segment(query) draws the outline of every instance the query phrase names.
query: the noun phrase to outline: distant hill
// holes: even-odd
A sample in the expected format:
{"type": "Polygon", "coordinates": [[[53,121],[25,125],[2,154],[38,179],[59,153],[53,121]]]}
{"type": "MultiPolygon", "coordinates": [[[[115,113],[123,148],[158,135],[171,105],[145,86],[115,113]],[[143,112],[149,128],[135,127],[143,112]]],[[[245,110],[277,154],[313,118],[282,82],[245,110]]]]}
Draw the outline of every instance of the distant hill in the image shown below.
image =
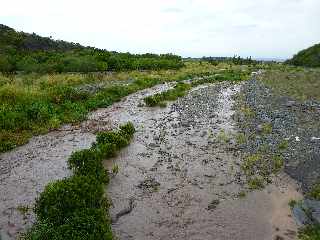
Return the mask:
{"type": "Polygon", "coordinates": [[[294,56],[294,57],[286,62],[286,63],[297,66],[316,67],[320,67],[320,44],[316,44],[316,45],[301,51],[295,55],[294,56]]]}
{"type": "Polygon", "coordinates": [[[0,50],[4,50],[4,49],[8,50],[11,48],[18,50],[27,50],[32,51],[43,50],[47,50],[66,51],[74,49],[83,49],[84,47],[77,43],[72,43],[64,41],[58,40],[54,40],[50,38],[46,37],[42,37],[34,33],[31,34],[22,32],[17,32],[13,29],[0,23],[0,50]]]}
{"type": "Polygon", "coordinates": [[[13,72],[17,71],[32,72],[40,72],[44,73],[51,72],[84,72],[107,71],[145,70],[173,69],[177,69],[183,66],[182,57],[171,54],[162,54],[158,55],[149,53],[143,54],[120,53],[92,47],[85,47],[79,44],[60,40],[55,40],[50,37],[42,37],[34,33],[18,32],[7,26],[0,24],[0,72],[13,72]]]}

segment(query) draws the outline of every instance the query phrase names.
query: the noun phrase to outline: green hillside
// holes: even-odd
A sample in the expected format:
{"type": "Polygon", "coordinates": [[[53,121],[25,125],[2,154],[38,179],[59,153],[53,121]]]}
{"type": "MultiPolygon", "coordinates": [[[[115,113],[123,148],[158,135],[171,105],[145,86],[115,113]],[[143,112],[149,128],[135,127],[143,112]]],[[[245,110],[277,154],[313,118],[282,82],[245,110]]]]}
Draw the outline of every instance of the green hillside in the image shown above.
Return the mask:
{"type": "Polygon", "coordinates": [[[31,72],[40,72],[44,73],[53,72],[86,72],[109,71],[144,70],[177,69],[183,65],[181,57],[171,54],[162,54],[160,55],[147,53],[143,54],[120,53],[91,47],[84,47],[77,43],[73,43],[40,36],[34,33],[31,34],[22,32],[18,32],[7,26],[0,24],[0,72],[14,72],[18,71],[31,72]]]}
{"type": "Polygon", "coordinates": [[[316,44],[316,45],[301,51],[295,55],[294,56],[294,57],[286,62],[289,64],[291,64],[297,66],[316,67],[320,67],[320,44],[316,44]]]}

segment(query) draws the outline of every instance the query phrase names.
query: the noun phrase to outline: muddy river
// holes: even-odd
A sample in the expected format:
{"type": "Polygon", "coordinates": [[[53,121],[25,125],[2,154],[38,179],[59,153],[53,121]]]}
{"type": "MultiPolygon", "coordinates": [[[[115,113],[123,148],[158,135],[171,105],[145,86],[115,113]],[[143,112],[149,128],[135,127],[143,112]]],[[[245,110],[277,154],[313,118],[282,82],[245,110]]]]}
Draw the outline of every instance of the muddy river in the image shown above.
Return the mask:
{"type": "Polygon", "coordinates": [[[59,130],[45,135],[32,138],[29,143],[10,152],[1,155],[0,182],[0,227],[2,235],[9,239],[15,239],[19,232],[25,231],[34,221],[33,212],[23,213],[20,207],[32,207],[34,200],[48,182],[70,175],[66,165],[67,158],[73,151],[89,147],[94,140],[96,131],[111,129],[130,120],[135,126],[137,131],[131,145],[123,150],[113,159],[104,162],[105,167],[110,169],[117,164],[120,172],[112,177],[106,191],[112,202],[110,213],[113,222],[112,227],[115,234],[120,240],[187,239],[197,240],[207,239],[232,240],[236,239],[255,240],[296,239],[297,226],[292,218],[288,203],[292,199],[300,198],[295,182],[282,172],[278,175],[270,185],[260,191],[249,191],[240,168],[242,157],[235,140],[237,130],[233,118],[234,97],[239,91],[241,86],[228,83],[202,86],[194,89],[186,96],[164,108],[149,108],[144,106],[143,97],[172,88],[172,83],[160,85],[131,95],[122,101],[111,106],[91,113],[88,120],[76,126],[66,125],[59,130]]]}

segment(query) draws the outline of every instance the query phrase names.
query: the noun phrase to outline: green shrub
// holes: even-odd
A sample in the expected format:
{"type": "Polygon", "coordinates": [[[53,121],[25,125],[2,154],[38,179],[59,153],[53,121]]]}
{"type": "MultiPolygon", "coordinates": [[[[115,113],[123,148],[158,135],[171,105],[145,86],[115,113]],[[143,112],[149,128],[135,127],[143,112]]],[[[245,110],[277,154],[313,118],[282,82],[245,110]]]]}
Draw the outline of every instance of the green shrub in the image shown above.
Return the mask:
{"type": "Polygon", "coordinates": [[[190,84],[182,83],[177,83],[177,84],[174,88],[167,91],[144,98],[144,102],[145,102],[147,106],[151,107],[156,106],[163,106],[164,101],[173,101],[179,98],[180,97],[184,96],[191,87],[191,85],[190,84]]]}
{"type": "Polygon", "coordinates": [[[74,88],[70,86],[62,85],[58,85],[49,89],[48,94],[49,98],[53,103],[60,104],[67,101],[82,101],[88,99],[89,96],[88,93],[81,91],[79,91],[74,88]]]}
{"type": "Polygon", "coordinates": [[[118,128],[120,128],[120,134],[123,134],[130,138],[132,137],[135,132],[135,130],[134,125],[130,122],[124,125],[122,125],[118,128]]]}
{"type": "Polygon", "coordinates": [[[86,208],[76,211],[66,222],[61,225],[57,225],[47,222],[41,222],[35,225],[26,235],[26,239],[31,240],[67,240],[95,240],[99,239],[108,240],[114,239],[112,237],[112,232],[110,226],[110,222],[107,218],[107,213],[101,209],[86,208]]]}
{"type": "Polygon", "coordinates": [[[309,225],[305,227],[300,230],[298,235],[300,240],[320,240],[320,226],[319,224],[317,225],[309,225]]]}
{"type": "MultiPolygon", "coordinates": [[[[135,131],[134,127],[132,123],[128,123],[119,127],[119,132],[111,131],[98,134],[96,143],[94,143],[90,149],[81,150],[73,153],[68,160],[68,166],[73,172],[75,176],[48,184],[36,202],[34,210],[37,216],[37,222],[23,238],[27,240],[40,240],[44,239],[51,240],[62,240],[66,239],[75,240],[81,240],[112,239],[112,233],[108,216],[108,211],[110,204],[104,194],[104,183],[108,183],[108,174],[102,164],[102,159],[111,157],[122,147],[127,146],[135,131]]],[[[113,172],[115,175],[118,171],[118,167],[114,167],[113,172]]]]}
{"type": "Polygon", "coordinates": [[[254,177],[250,179],[249,178],[248,184],[249,188],[253,190],[257,189],[261,189],[264,188],[264,180],[263,178],[259,176],[260,177],[254,177]]]}
{"type": "Polygon", "coordinates": [[[316,200],[320,201],[320,183],[318,183],[314,185],[308,194],[308,196],[316,200]]]}
{"type": "Polygon", "coordinates": [[[59,225],[66,223],[71,216],[77,211],[87,208],[99,208],[101,205],[101,200],[103,196],[103,187],[98,181],[91,177],[85,176],[77,176],[77,175],[67,179],[59,180],[53,183],[47,185],[44,191],[40,195],[40,197],[36,200],[35,211],[38,220],[42,221],[46,221],[54,224],[59,225]]]}
{"type": "Polygon", "coordinates": [[[102,159],[106,159],[109,158],[114,157],[116,156],[117,148],[115,144],[111,143],[102,143],[98,144],[95,144],[94,147],[97,152],[102,159]]]}
{"type": "Polygon", "coordinates": [[[70,169],[72,169],[75,175],[79,175],[92,177],[96,179],[101,182],[107,182],[108,179],[105,171],[102,164],[102,156],[94,149],[83,149],[85,150],[78,151],[73,153],[68,160],[68,165],[70,169]]]}
{"type": "Polygon", "coordinates": [[[101,132],[103,133],[98,133],[96,140],[98,145],[105,144],[113,144],[115,145],[117,149],[119,149],[128,145],[128,140],[126,139],[126,135],[122,136],[119,132],[101,132]]]}

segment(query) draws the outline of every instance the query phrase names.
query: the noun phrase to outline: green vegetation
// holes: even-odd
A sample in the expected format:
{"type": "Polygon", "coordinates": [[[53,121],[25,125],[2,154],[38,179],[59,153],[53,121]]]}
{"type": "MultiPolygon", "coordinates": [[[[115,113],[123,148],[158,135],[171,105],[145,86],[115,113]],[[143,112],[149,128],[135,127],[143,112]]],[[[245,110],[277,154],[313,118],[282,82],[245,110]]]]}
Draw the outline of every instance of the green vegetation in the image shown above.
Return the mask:
{"type": "Polygon", "coordinates": [[[271,134],[272,132],[272,127],[271,123],[263,123],[261,127],[262,133],[263,134],[268,135],[266,134],[271,134]]]}
{"type": "Polygon", "coordinates": [[[226,133],[224,129],[220,131],[217,135],[217,140],[222,143],[226,143],[230,141],[231,136],[226,133]]]}
{"type": "Polygon", "coordinates": [[[13,29],[0,24],[0,72],[9,73],[19,71],[45,73],[78,72],[118,71],[131,70],[148,70],[171,69],[178,69],[183,66],[182,57],[170,54],[157,55],[148,53],[144,54],[117,53],[90,47],[85,47],[78,44],[61,41],[56,41],[50,38],[41,37],[35,34],[30,34],[22,32],[17,32],[13,29]]]}
{"type": "Polygon", "coordinates": [[[246,174],[248,176],[254,175],[256,171],[255,168],[255,166],[259,164],[259,162],[261,162],[263,158],[261,154],[252,154],[254,155],[250,155],[245,158],[241,166],[241,168],[246,174]]]}
{"type": "Polygon", "coordinates": [[[110,106],[113,103],[134,92],[168,81],[179,81],[191,78],[200,77],[211,76],[219,74],[216,78],[222,79],[221,75],[236,79],[245,79],[248,75],[249,71],[240,71],[239,66],[229,66],[229,70],[222,70],[210,64],[201,64],[193,62],[187,62],[184,67],[178,70],[136,71],[116,73],[64,74],[28,74],[0,75],[0,152],[4,152],[26,143],[31,136],[45,133],[51,130],[56,129],[65,123],[75,123],[84,120],[89,112],[98,108],[110,106]]]}
{"type": "Polygon", "coordinates": [[[180,97],[185,96],[190,88],[198,86],[204,84],[217,82],[222,81],[228,81],[235,82],[245,80],[248,78],[248,73],[250,73],[246,71],[232,70],[223,70],[222,72],[211,75],[201,77],[200,79],[196,79],[191,82],[191,84],[187,83],[178,82],[174,88],[167,91],[144,98],[144,102],[145,102],[147,106],[152,107],[156,106],[165,107],[166,105],[166,101],[174,101],[180,97]]]}
{"type": "Polygon", "coordinates": [[[246,58],[243,58],[239,56],[235,55],[231,58],[232,57],[202,57],[201,61],[206,61],[213,65],[217,65],[220,63],[225,63],[239,65],[254,65],[261,64],[261,62],[254,60],[253,60],[251,56],[246,58]]]}
{"type": "Polygon", "coordinates": [[[249,188],[252,190],[260,189],[264,188],[264,180],[263,178],[259,176],[260,177],[256,177],[249,179],[248,184],[249,188]]]}
{"type": "Polygon", "coordinates": [[[278,149],[281,150],[286,150],[287,149],[289,144],[288,141],[289,140],[284,140],[280,142],[278,146],[278,149]]]}
{"type": "Polygon", "coordinates": [[[85,119],[89,111],[102,107],[106,107],[126,96],[132,93],[155,85],[167,81],[177,81],[188,78],[199,77],[219,72],[219,69],[209,64],[187,63],[181,70],[135,71],[118,73],[72,74],[30,74],[0,75],[0,152],[4,152],[27,142],[29,138],[33,135],[41,134],[53,129],[60,127],[62,123],[73,123],[81,121],[85,119]]]}
{"type": "Polygon", "coordinates": [[[320,240],[320,225],[309,225],[300,230],[298,235],[300,240],[320,240]]]}
{"type": "Polygon", "coordinates": [[[114,164],[112,168],[112,173],[115,175],[117,175],[119,171],[119,166],[116,164],[114,164]]]}
{"type": "Polygon", "coordinates": [[[247,141],[247,139],[244,133],[238,133],[236,136],[236,140],[237,144],[241,145],[242,144],[246,143],[247,141]]]}
{"type": "Polygon", "coordinates": [[[297,201],[292,199],[293,200],[290,200],[288,204],[292,210],[294,208],[297,203],[298,205],[298,202],[297,201]]]}
{"type": "Polygon", "coordinates": [[[268,86],[272,88],[276,93],[287,96],[290,96],[295,99],[303,101],[312,99],[315,100],[320,100],[320,83],[319,79],[320,71],[319,69],[306,69],[292,68],[287,67],[286,69],[278,70],[271,70],[267,71],[263,74],[259,75],[258,78],[259,79],[268,86]]]}
{"type": "Polygon", "coordinates": [[[277,172],[283,167],[284,163],[283,157],[280,155],[274,155],[272,158],[273,164],[272,169],[273,167],[273,172],[275,173],[277,172]]]}
{"type": "Polygon", "coordinates": [[[173,101],[179,98],[180,97],[184,96],[191,87],[191,85],[190,84],[182,83],[177,83],[177,84],[174,88],[167,91],[144,98],[144,103],[145,101],[146,105],[151,107],[155,106],[164,105],[162,104],[166,101],[173,101]]]}
{"type": "Polygon", "coordinates": [[[109,203],[105,196],[103,185],[107,183],[108,175],[101,162],[109,155],[105,152],[112,152],[115,154],[114,150],[119,150],[129,144],[130,140],[133,136],[135,130],[132,124],[129,123],[120,127],[120,131],[103,132],[98,135],[96,143],[89,149],[79,151],[72,154],[68,161],[69,168],[73,171],[74,175],[70,177],[48,184],[36,202],[35,211],[37,218],[37,222],[24,237],[27,240],[40,240],[44,239],[51,240],[61,240],[68,239],[72,240],[89,239],[113,239],[108,214],[109,203]]]}
{"type": "Polygon", "coordinates": [[[244,191],[240,191],[238,194],[238,198],[245,198],[246,196],[246,192],[244,191]]]}
{"type": "Polygon", "coordinates": [[[320,67],[320,44],[317,44],[313,46],[303,50],[298,53],[291,59],[286,62],[286,63],[291,64],[296,66],[315,67],[320,67]]]}
{"type": "Polygon", "coordinates": [[[318,183],[314,185],[311,190],[307,195],[312,198],[316,200],[320,201],[320,183],[318,183]]]}

